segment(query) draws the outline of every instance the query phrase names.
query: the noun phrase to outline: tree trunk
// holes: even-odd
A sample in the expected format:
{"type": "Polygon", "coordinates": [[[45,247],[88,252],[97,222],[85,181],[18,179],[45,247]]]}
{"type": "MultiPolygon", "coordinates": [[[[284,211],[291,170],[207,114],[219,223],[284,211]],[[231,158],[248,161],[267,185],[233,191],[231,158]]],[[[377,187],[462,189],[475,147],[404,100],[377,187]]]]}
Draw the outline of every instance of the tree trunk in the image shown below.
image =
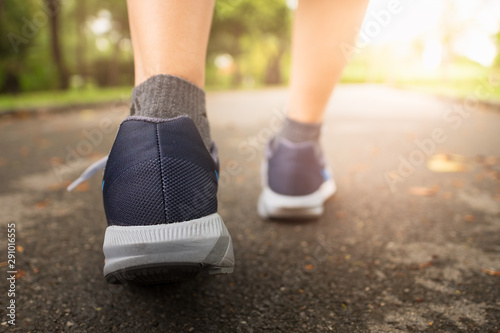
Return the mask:
{"type": "Polygon", "coordinates": [[[243,79],[243,77],[240,70],[237,61],[235,71],[232,78],[231,83],[231,87],[237,87],[241,86],[243,79]]]}
{"type": "Polygon", "coordinates": [[[120,73],[119,62],[119,53],[120,51],[119,46],[119,42],[117,41],[113,46],[113,55],[110,61],[110,63],[108,75],[108,85],[111,86],[115,86],[119,85],[119,77],[120,73]]]}
{"type": "Polygon", "coordinates": [[[285,47],[281,44],[277,53],[268,63],[266,71],[265,80],[264,78],[265,84],[270,84],[274,85],[282,83],[281,66],[281,62],[283,55],[285,51],[285,47]]]}
{"type": "Polygon", "coordinates": [[[61,89],[67,89],[69,86],[69,77],[67,69],[64,64],[61,49],[59,38],[58,11],[59,12],[61,4],[56,0],[46,0],[47,5],[50,15],[50,26],[51,44],[53,59],[55,65],[58,71],[59,77],[59,84],[61,89]]]}
{"type": "Polygon", "coordinates": [[[266,71],[265,82],[265,84],[270,85],[268,84],[275,85],[281,83],[281,67],[280,69],[281,63],[280,59],[281,60],[279,55],[277,55],[272,58],[268,64],[266,71]]]}
{"type": "Polygon", "coordinates": [[[77,2],[76,10],[75,14],[76,16],[76,20],[77,35],[80,40],[76,45],[76,57],[79,75],[82,77],[83,85],[85,86],[87,79],[88,75],[87,71],[86,52],[86,34],[82,31],[81,31],[85,23],[86,15],[86,2],[81,0],[77,2]]]}
{"type": "Polygon", "coordinates": [[[3,83],[0,87],[0,93],[8,93],[16,95],[17,94],[21,92],[19,77],[17,73],[9,70],[5,73],[4,81],[3,83]]]}

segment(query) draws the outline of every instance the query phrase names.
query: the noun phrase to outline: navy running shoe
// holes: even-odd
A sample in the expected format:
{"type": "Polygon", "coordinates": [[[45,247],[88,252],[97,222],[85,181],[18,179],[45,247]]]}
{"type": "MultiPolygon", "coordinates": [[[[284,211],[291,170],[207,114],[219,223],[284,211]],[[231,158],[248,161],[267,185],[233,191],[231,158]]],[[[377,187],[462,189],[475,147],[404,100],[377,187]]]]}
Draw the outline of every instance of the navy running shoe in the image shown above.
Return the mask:
{"type": "Polygon", "coordinates": [[[232,273],[234,265],[234,259],[231,236],[217,211],[218,162],[216,147],[213,143],[210,153],[206,148],[194,122],[186,116],[169,119],[158,119],[130,116],[121,124],[116,139],[106,162],[102,186],[104,205],[108,226],[106,230],[103,248],[105,257],[104,274],[107,281],[114,284],[127,283],[147,284],[178,281],[193,277],[202,272],[213,274],[232,273]]]}
{"type": "Polygon", "coordinates": [[[266,218],[303,219],[316,218],[323,214],[324,208],[324,202],[336,192],[336,185],[332,177],[332,173],[326,165],[320,146],[317,142],[307,142],[295,143],[280,137],[274,137],[268,143],[261,171],[263,189],[258,202],[258,211],[260,216],[266,218]]]}

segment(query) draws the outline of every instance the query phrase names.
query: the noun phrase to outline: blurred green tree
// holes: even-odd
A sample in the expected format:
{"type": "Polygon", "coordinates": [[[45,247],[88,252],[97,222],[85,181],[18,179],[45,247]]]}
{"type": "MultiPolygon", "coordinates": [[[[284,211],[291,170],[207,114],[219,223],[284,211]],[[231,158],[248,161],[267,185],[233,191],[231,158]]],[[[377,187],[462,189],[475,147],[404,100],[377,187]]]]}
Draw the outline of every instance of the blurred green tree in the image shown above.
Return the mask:
{"type": "Polygon", "coordinates": [[[52,56],[54,64],[57,68],[59,79],[59,88],[63,89],[67,89],[69,86],[69,74],[65,64],[60,39],[60,17],[59,13],[61,9],[62,3],[57,0],[45,0],[48,11],[49,20],[50,28],[50,33],[52,56]]]}
{"type": "MultiPolygon", "coordinates": [[[[208,61],[210,67],[218,54],[228,54],[235,60],[235,67],[232,77],[231,85],[236,86],[240,85],[246,76],[261,84],[278,84],[283,82],[284,77],[282,70],[283,58],[290,47],[291,13],[284,0],[269,1],[263,0],[220,0],[216,3],[208,50],[208,61]]],[[[208,80],[213,79],[208,76],[208,80]]]]}
{"type": "Polygon", "coordinates": [[[4,1],[0,0],[0,36],[3,36],[0,39],[0,93],[17,93],[21,91],[21,86],[20,73],[22,72],[24,63],[29,49],[29,39],[23,36],[22,27],[19,23],[32,12],[32,7],[30,2],[18,1],[4,1]]]}
{"type": "Polygon", "coordinates": [[[493,64],[494,67],[500,70],[500,31],[493,37],[495,37],[495,41],[497,52],[497,54],[493,64]]]}
{"type": "MultiPolygon", "coordinates": [[[[8,38],[0,38],[0,93],[42,90],[76,88],[91,86],[133,85],[133,62],[128,24],[126,1],[98,0],[76,1],[42,0],[8,1],[0,0],[0,35],[8,38]]],[[[216,4],[208,51],[208,63],[207,78],[208,84],[226,80],[229,86],[238,86],[245,82],[257,85],[283,83],[287,77],[286,64],[290,43],[291,13],[284,0],[218,0],[216,4]],[[232,61],[231,70],[221,73],[213,61],[222,54],[232,61]]]]}

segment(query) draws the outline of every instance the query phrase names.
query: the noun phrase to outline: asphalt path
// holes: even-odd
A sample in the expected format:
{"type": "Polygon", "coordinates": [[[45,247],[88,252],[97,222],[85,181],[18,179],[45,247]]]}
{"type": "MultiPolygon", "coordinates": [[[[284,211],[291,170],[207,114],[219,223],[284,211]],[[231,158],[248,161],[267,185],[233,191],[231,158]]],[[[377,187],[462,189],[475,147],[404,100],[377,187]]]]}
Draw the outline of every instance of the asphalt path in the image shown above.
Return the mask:
{"type": "Polygon", "coordinates": [[[452,101],[382,86],[353,85],[338,87],[328,108],[322,135],[322,143],[338,184],[338,194],[327,202],[324,216],[315,222],[264,221],[257,216],[256,203],[260,190],[260,166],[263,144],[279,126],[288,92],[282,89],[209,93],[207,101],[212,134],[219,147],[221,161],[219,211],[233,237],[236,262],[234,274],[190,280],[183,283],[145,287],[107,285],[102,276],[103,259],[102,244],[106,225],[101,196],[99,175],[69,193],[64,189],[85,167],[108,153],[120,122],[128,113],[126,102],[116,101],[115,105],[86,110],[0,117],[0,228],[1,264],[0,331],[67,332],[326,332],[500,332],[500,111],[476,102],[473,95],[466,101],[452,101]],[[8,224],[15,224],[16,263],[15,298],[8,296],[8,224]],[[10,299],[15,299],[15,327],[8,325],[10,299]]]}

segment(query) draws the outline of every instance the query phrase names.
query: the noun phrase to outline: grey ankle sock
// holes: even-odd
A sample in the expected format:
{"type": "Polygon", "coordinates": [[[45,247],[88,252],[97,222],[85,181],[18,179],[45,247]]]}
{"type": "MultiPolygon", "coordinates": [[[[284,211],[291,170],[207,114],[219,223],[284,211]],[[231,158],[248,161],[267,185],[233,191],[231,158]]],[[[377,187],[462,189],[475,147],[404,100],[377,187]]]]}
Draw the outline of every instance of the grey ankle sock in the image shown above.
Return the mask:
{"type": "Polygon", "coordinates": [[[163,118],[168,119],[180,116],[187,116],[191,118],[195,124],[201,136],[206,147],[210,151],[212,143],[210,135],[210,130],[205,107],[205,92],[194,84],[179,77],[171,75],[164,75],[163,74],[153,76],[133,89],[131,101],[131,115],[141,116],[155,118],[163,118]]]}
{"type": "Polygon", "coordinates": [[[311,141],[317,142],[319,140],[322,123],[304,123],[293,120],[287,117],[284,121],[282,129],[278,136],[282,137],[290,141],[298,143],[300,142],[311,141]]]}

